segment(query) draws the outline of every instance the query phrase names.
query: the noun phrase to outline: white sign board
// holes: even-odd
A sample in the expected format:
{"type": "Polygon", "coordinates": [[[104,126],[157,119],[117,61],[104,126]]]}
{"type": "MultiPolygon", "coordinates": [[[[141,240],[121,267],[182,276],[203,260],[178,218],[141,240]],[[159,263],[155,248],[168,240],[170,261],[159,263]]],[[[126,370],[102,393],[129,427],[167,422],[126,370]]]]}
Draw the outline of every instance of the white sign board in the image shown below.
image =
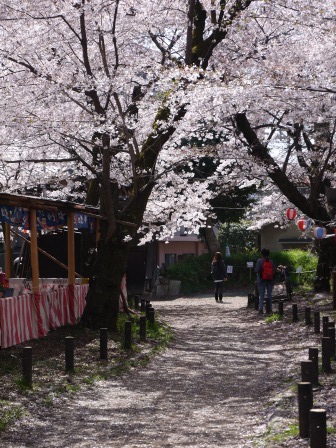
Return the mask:
{"type": "Polygon", "coordinates": [[[226,271],[228,274],[232,274],[233,272],[233,266],[229,266],[228,264],[226,271]]]}
{"type": "Polygon", "coordinates": [[[253,268],[254,264],[253,262],[247,262],[247,267],[249,268],[253,268]]]}

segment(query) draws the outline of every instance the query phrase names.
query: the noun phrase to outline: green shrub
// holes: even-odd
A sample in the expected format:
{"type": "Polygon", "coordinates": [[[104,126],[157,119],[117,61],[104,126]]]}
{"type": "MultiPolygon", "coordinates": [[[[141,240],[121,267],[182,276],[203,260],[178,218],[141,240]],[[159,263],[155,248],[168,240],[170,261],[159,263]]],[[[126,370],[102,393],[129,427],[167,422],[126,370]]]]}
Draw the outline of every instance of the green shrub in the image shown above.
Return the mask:
{"type": "MultiPolygon", "coordinates": [[[[192,293],[205,291],[213,287],[213,281],[210,275],[211,268],[212,254],[205,254],[198,257],[191,256],[185,259],[181,262],[172,266],[167,269],[167,277],[181,281],[181,293],[192,293]]],[[[296,249],[295,250],[274,252],[271,253],[271,257],[276,265],[284,265],[288,267],[291,282],[295,285],[299,283],[302,286],[312,287],[317,264],[317,256],[310,252],[296,249]],[[295,273],[298,267],[302,267],[303,272],[300,274],[295,273]]],[[[233,273],[228,275],[230,287],[242,287],[251,285],[255,282],[256,276],[254,269],[247,267],[247,262],[253,262],[255,264],[260,255],[258,251],[255,250],[247,252],[233,254],[229,257],[225,257],[226,264],[233,266],[233,273]]],[[[224,255],[225,250],[221,251],[224,255]]]]}
{"type": "Polygon", "coordinates": [[[212,286],[213,282],[210,275],[211,269],[211,263],[213,256],[210,254],[204,254],[197,257],[191,256],[184,259],[183,262],[170,266],[167,270],[167,277],[172,279],[181,280],[181,292],[186,293],[193,293],[208,289],[212,286]]]}

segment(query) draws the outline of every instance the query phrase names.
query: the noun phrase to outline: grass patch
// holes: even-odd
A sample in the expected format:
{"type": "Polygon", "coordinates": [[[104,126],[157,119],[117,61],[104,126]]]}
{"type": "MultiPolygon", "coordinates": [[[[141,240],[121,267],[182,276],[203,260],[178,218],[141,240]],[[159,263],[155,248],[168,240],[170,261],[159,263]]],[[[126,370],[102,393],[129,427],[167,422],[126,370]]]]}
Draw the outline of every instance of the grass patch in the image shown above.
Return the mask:
{"type": "Polygon", "coordinates": [[[8,401],[6,401],[0,400],[0,431],[4,431],[5,430],[13,423],[17,420],[21,418],[22,418],[25,413],[24,407],[16,405],[8,401]]]}
{"type": "Polygon", "coordinates": [[[21,378],[17,378],[15,381],[15,382],[20,390],[24,393],[27,393],[35,389],[36,391],[37,387],[35,383],[35,385],[31,385],[27,384],[27,382],[21,378]]]}
{"type": "Polygon", "coordinates": [[[281,316],[281,315],[277,313],[274,313],[270,315],[265,318],[265,322],[270,324],[271,323],[283,320],[283,316],[281,316]]]}
{"type": "Polygon", "coordinates": [[[296,437],[299,436],[299,426],[296,424],[290,424],[289,427],[284,430],[283,431],[276,434],[271,435],[270,440],[271,441],[279,443],[283,443],[290,438],[296,437]]]}

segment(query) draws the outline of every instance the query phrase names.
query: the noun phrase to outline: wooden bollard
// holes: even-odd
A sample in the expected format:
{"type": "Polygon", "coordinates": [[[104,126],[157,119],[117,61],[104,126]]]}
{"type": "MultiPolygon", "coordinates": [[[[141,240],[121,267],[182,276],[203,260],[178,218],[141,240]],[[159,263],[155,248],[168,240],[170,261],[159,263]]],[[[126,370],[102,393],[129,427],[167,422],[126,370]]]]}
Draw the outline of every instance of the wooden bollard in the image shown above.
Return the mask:
{"type": "Polygon", "coordinates": [[[253,294],[248,294],[248,300],[247,307],[251,307],[253,303],[253,294]]]}
{"type": "Polygon", "coordinates": [[[68,371],[73,371],[74,369],[74,337],[70,336],[66,336],[68,337],[65,337],[65,370],[68,371]]]}
{"type": "Polygon", "coordinates": [[[255,310],[258,310],[259,306],[259,296],[255,294],[253,295],[254,297],[254,306],[255,310]]]}
{"type": "Polygon", "coordinates": [[[310,411],[313,406],[313,399],[312,384],[309,382],[298,382],[298,399],[299,421],[299,433],[300,437],[305,438],[309,437],[310,432],[309,429],[309,423],[310,411]]]}
{"type": "Polygon", "coordinates": [[[317,334],[321,333],[320,332],[320,313],[321,312],[318,311],[314,312],[314,332],[317,334]]]}
{"type": "Polygon", "coordinates": [[[318,355],[318,348],[309,348],[309,360],[313,361],[312,362],[312,383],[313,385],[317,385],[319,384],[318,377],[319,379],[319,374],[318,355]]]}
{"type": "Polygon", "coordinates": [[[100,331],[100,359],[107,360],[108,356],[107,346],[108,340],[108,332],[107,328],[101,328],[100,331]]]}
{"type": "Polygon", "coordinates": [[[140,297],[137,295],[135,295],[134,298],[134,307],[135,309],[139,309],[140,297]]]}
{"type": "Polygon", "coordinates": [[[139,328],[139,335],[141,340],[145,341],[146,339],[146,322],[147,320],[145,316],[141,316],[139,320],[140,327],[139,328]]]}
{"type": "Polygon", "coordinates": [[[331,359],[335,360],[336,355],[335,350],[335,322],[331,322],[333,323],[329,323],[328,332],[328,336],[330,339],[330,351],[331,359]]]}
{"type": "Polygon", "coordinates": [[[148,317],[149,309],[153,307],[152,306],[150,302],[148,302],[150,301],[146,302],[146,316],[148,320],[148,317]]]}
{"type": "Polygon", "coordinates": [[[315,408],[310,410],[310,448],[327,448],[327,439],[326,416],[326,411],[323,409],[315,408]]]}
{"type": "Polygon", "coordinates": [[[145,312],[146,308],[146,302],[144,298],[141,298],[141,300],[140,304],[141,308],[140,307],[141,312],[145,312]]]}
{"type": "Polygon", "coordinates": [[[305,307],[305,325],[311,325],[311,308],[309,307],[305,307]]]}
{"type": "Polygon", "coordinates": [[[328,333],[329,317],[327,316],[323,316],[322,319],[323,336],[324,337],[328,337],[328,333]]]}
{"type": "Polygon", "coordinates": [[[283,310],[284,302],[280,300],[278,303],[278,312],[279,316],[283,317],[283,310]]]}
{"type": "Polygon", "coordinates": [[[31,387],[32,385],[32,347],[23,347],[22,367],[23,381],[26,386],[31,387]]]}
{"type": "Polygon", "coordinates": [[[126,321],[125,324],[125,329],[124,348],[126,349],[131,349],[132,345],[132,322],[130,321],[126,321]]]}
{"type": "Polygon", "coordinates": [[[330,338],[328,337],[322,337],[322,371],[325,373],[330,373],[331,371],[330,352],[330,338]]]}
{"type": "Polygon", "coordinates": [[[150,314],[154,309],[152,305],[149,305],[146,309],[146,317],[149,321],[150,319],[150,314]]]}
{"type": "Polygon", "coordinates": [[[301,380],[302,382],[306,382],[313,383],[313,373],[312,375],[313,362],[310,360],[306,360],[308,361],[301,361],[301,380]]]}
{"type": "Polygon", "coordinates": [[[148,314],[148,319],[150,323],[154,323],[155,319],[155,312],[153,307],[151,307],[150,309],[149,307],[148,314]]]}
{"type": "Polygon", "coordinates": [[[292,321],[294,322],[298,321],[298,308],[297,304],[293,304],[292,307],[292,321]]]}

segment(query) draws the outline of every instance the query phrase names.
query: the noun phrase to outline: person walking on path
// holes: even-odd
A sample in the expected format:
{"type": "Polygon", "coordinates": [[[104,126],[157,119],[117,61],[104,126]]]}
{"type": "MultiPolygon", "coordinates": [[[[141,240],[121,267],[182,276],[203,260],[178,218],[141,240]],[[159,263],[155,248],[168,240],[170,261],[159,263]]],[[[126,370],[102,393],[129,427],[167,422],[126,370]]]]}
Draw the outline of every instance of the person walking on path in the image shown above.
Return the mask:
{"type": "Polygon", "coordinates": [[[211,269],[211,273],[213,277],[215,284],[215,298],[216,302],[222,302],[223,290],[223,282],[227,280],[226,270],[226,266],[223,259],[221,252],[216,252],[212,262],[211,269]]]}
{"type": "Polygon", "coordinates": [[[257,286],[259,294],[259,302],[258,313],[263,315],[263,308],[264,304],[265,292],[267,292],[267,301],[266,310],[268,313],[272,313],[272,293],[274,285],[274,279],[276,271],[276,266],[270,258],[270,250],[264,247],[261,251],[262,258],[258,259],[255,266],[255,271],[257,274],[257,286]]]}

